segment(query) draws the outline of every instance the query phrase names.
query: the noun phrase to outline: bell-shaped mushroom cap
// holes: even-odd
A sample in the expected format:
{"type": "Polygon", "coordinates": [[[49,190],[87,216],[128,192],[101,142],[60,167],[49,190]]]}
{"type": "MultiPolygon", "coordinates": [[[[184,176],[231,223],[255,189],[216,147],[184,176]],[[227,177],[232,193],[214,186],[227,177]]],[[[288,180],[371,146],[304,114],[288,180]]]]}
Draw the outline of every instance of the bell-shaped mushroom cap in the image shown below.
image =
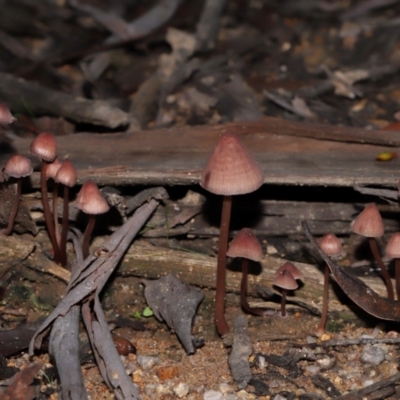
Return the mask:
{"type": "Polygon", "coordinates": [[[12,116],[12,115],[9,109],[5,103],[0,103],[0,125],[7,125],[11,124],[16,121],[16,118],[12,116]]]}
{"type": "Polygon", "coordinates": [[[13,154],[7,162],[3,170],[6,175],[10,177],[17,178],[25,177],[31,175],[33,170],[31,165],[31,161],[27,158],[23,156],[18,154],[13,154]]]}
{"type": "Polygon", "coordinates": [[[391,237],[387,244],[386,249],[386,256],[390,258],[400,258],[400,232],[395,232],[391,237]]]}
{"type": "Polygon", "coordinates": [[[288,269],[283,269],[280,273],[276,275],[272,284],[280,288],[288,290],[294,290],[298,288],[298,285],[295,279],[288,269]]]}
{"type": "Polygon", "coordinates": [[[237,136],[231,132],[227,132],[221,135],[204,168],[202,172],[201,181],[201,186],[210,192],[221,195],[236,195],[249,193],[258,189],[264,183],[264,175],[259,165],[245,147],[237,136]]]}
{"type": "Polygon", "coordinates": [[[384,230],[382,218],[377,207],[374,203],[372,203],[367,205],[361,213],[357,217],[354,221],[351,228],[353,232],[365,237],[380,237],[384,235],[384,230]]]}
{"type": "Polygon", "coordinates": [[[54,135],[46,132],[42,132],[31,142],[30,147],[30,153],[43,160],[48,162],[52,162],[56,158],[57,148],[56,141],[54,135]]]}
{"type": "Polygon", "coordinates": [[[57,158],[55,158],[53,162],[47,164],[46,169],[46,179],[55,179],[56,175],[62,164],[62,162],[57,158]]]}
{"type": "Polygon", "coordinates": [[[318,243],[322,250],[329,256],[335,257],[341,254],[343,249],[342,250],[342,245],[340,240],[332,233],[328,233],[318,240],[318,243]]]}
{"type": "Polygon", "coordinates": [[[77,180],[77,174],[76,170],[71,161],[67,160],[65,160],[62,164],[57,173],[55,177],[55,182],[60,183],[64,185],[69,187],[73,187],[76,184],[77,180]]]}
{"type": "Polygon", "coordinates": [[[263,254],[261,246],[258,240],[252,230],[248,228],[244,228],[236,234],[232,241],[226,254],[230,257],[241,257],[249,259],[257,262],[262,260],[263,254]]]}
{"type": "Polygon", "coordinates": [[[109,210],[109,206],[107,202],[101,193],[97,186],[95,182],[88,180],[83,185],[77,196],[76,203],[76,207],[87,214],[101,214],[105,213],[109,210]]]}
{"type": "Polygon", "coordinates": [[[275,273],[275,278],[279,275],[280,275],[283,271],[288,270],[295,280],[300,279],[298,280],[303,280],[303,274],[294,264],[289,261],[287,261],[280,267],[279,267],[275,273]]]}

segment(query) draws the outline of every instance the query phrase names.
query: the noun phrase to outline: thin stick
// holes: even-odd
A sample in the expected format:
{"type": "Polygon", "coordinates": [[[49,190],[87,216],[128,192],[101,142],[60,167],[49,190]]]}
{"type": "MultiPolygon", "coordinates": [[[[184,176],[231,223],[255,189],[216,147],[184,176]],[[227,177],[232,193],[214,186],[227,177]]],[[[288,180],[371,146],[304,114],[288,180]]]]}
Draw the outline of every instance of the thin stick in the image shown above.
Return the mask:
{"type": "Polygon", "coordinates": [[[10,214],[9,220],[8,224],[6,228],[0,230],[0,234],[5,235],[9,235],[12,231],[14,224],[15,219],[17,214],[21,195],[22,181],[20,177],[17,182],[17,189],[16,196],[11,213],[10,214]]]}
{"type": "Polygon", "coordinates": [[[46,175],[46,169],[47,165],[46,161],[42,160],[41,165],[41,188],[42,200],[44,216],[50,240],[52,244],[54,253],[54,258],[53,258],[56,263],[59,263],[60,257],[60,253],[55,234],[55,228],[53,222],[49,204],[48,197],[46,175]]]}
{"type": "Polygon", "coordinates": [[[328,311],[329,291],[329,281],[330,271],[328,265],[325,265],[324,278],[324,286],[323,301],[322,312],[320,321],[319,325],[317,329],[317,333],[318,335],[322,335],[325,329],[327,318],[328,311]]]}
{"type": "Polygon", "coordinates": [[[286,304],[286,297],[287,291],[286,289],[282,289],[282,293],[281,306],[281,316],[284,317],[286,316],[286,308],[285,310],[286,304]]]}
{"type": "Polygon", "coordinates": [[[388,298],[392,300],[394,300],[394,292],[392,282],[390,278],[389,274],[381,258],[375,238],[371,237],[369,240],[370,247],[373,255],[381,270],[384,279],[388,294],[388,298]]]}
{"type": "Polygon", "coordinates": [[[216,287],[215,310],[214,318],[218,333],[222,336],[226,334],[229,330],[229,327],[225,319],[225,297],[226,275],[226,254],[228,246],[229,227],[232,204],[232,196],[224,196],[223,199],[220,229],[219,245],[217,267],[216,287]]]}
{"type": "Polygon", "coordinates": [[[61,264],[62,266],[66,266],[67,262],[66,250],[66,246],[68,230],[68,218],[69,210],[68,206],[69,198],[69,187],[66,185],[64,185],[63,206],[62,227],[60,243],[60,252],[61,264]]]}
{"type": "Polygon", "coordinates": [[[89,255],[89,240],[93,231],[95,225],[96,217],[95,215],[89,215],[89,220],[82,239],[82,248],[83,258],[86,259],[89,255]]]}

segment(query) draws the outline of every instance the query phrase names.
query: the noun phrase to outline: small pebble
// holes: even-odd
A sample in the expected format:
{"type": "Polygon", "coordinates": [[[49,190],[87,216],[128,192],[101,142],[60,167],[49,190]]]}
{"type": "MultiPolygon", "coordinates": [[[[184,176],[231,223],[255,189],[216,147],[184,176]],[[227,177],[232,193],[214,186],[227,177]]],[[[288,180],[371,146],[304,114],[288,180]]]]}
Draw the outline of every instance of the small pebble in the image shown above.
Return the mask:
{"type": "Polygon", "coordinates": [[[373,380],[369,379],[368,379],[366,380],[362,383],[363,388],[364,387],[366,387],[371,385],[375,382],[373,380]]]}
{"type": "Polygon", "coordinates": [[[219,392],[212,390],[208,390],[204,393],[203,398],[203,400],[221,400],[223,399],[223,395],[219,392]]]}
{"type": "Polygon", "coordinates": [[[239,390],[241,391],[237,392],[237,397],[241,400],[252,400],[256,399],[256,396],[254,394],[246,392],[245,390],[239,390]]]}
{"type": "Polygon", "coordinates": [[[148,371],[154,368],[154,366],[159,365],[160,363],[160,359],[156,357],[146,356],[138,356],[137,359],[138,364],[139,364],[144,371],[148,371]]]}
{"type": "Polygon", "coordinates": [[[181,382],[176,386],[173,388],[173,392],[180,398],[186,397],[189,391],[189,385],[186,383],[181,382]]]}
{"type": "Polygon", "coordinates": [[[320,370],[320,367],[319,367],[315,365],[309,365],[311,366],[307,366],[306,365],[305,370],[313,375],[317,374],[320,370]]]}
{"type": "Polygon", "coordinates": [[[219,392],[223,394],[224,395],[226,395],[234,392],[234,391],[233,387],[228,384],[225,383],[221,383],[219,386],[219,392]]]}
{"type": "Polygon", "coordinates": [[[367,363],[373,365],[378,365],[382,363],[384,361],[385,357],[385,353],[383,349],[377,346],[366,345],[363,350],[360,358],[363,363],[367,363]]]}

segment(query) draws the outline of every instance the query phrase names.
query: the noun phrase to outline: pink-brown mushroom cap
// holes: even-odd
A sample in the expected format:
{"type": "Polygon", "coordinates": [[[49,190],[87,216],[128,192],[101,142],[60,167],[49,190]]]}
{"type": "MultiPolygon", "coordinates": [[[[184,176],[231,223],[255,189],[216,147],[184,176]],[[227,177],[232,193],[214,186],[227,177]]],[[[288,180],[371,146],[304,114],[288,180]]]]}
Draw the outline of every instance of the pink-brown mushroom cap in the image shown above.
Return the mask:
{"type": "Polygon", "coordinates": [[[400,232],[395,232],[391,237],[388,242],[386,248],[386,256],[390,258],[400,258],[400,232]]]}
{"type": "Polygon", "coordinates": [[[383,236],[384,232],[384,228],[382,218],[377,207],[374,203],[372,203],[367,205],[361,213],[357,217],[354,221],[351,228],[353,232],[365,237],[379,237],[383,236]]]}
{"type": "Polygon", "coordinates": [[[73,187],[76,184],[77,180],[77,173],[75,168],[70,160],[65,160],[62,164],[57,173],[55,177],[55,181],[69,187],[73,187]]]}
{"type": "Polygon", "coordinates": [[[28,158],[18,154],[13,154],[10,158],[6,163],[5,167],[4,167],[3,171],[7,176],[15,178],[20,178],[25,177],[31,175],[33,170],[31,165],[31,161],[28,158]]]}
{"type": "Polygon", "coordinates": [[[341,241],[332,233],[328,233],[321,237],[318,241],[318,243],[321,248],[328,256],[333,256],[331,257],[337,256],[341,254],[343,250],[341,241]]]}
{"type": "Polygon", "coordinates": [[[87,214],[93,215],[106,213],[110,208],[106,200],[101,193],[96,184],[92,181],[88,179],[83,185],[77,196],[76,203],[76,207],[87,214]]]}
{"type": "Polygon", "coordinates": [[[42,132],[31,142],[30,147],[30,152],[37,157],[45,161],[49,162],[53,162],[56,157],[57,153],[57,147],[55,138],[53,134],[45,132],[42,132]]]}
{"type": "Polygon", "coordinates": [[[250,228],[244,228],[236,234],[231,243],[227,252],[227,256],[235,258],[236,257],[241,257],[249,259],[257,262],[262,260],[263,256],[263,252],[260,244],[254,233],[250,228]]]}

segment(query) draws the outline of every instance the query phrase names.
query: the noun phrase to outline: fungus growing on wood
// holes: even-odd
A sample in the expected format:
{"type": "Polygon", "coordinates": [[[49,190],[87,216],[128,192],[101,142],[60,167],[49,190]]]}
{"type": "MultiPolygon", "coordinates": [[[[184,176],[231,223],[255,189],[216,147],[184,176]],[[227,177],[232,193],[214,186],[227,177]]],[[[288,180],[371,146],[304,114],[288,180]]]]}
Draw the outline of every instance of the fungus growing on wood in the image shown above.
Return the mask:
{"type": "Polygon", "coordinates": [[[7,227],[0,230],[0,234],[9,235],[12,231],[14,224],[15,219],[17,214],[21,196],[22,182],[22,178],[30,175],[32,171],[31,161],[27,158],[21,155],[16,154],[11,156],[4,167],[3,172],[9,177],[17,179],[17,186],[16,195],[10,215],[7,227]]]}
{"type": "Polygon", "coordinates": [[[85,213],[89,215],[89,220],[82,239],[82,249],[83,257],[87,258],[89,254],[89,241],[90,237],[95,225],[96,215],[105,213],[109,210],[109,206],[105,198],[104,198],[95,182],[88,180],[83,185],[77,196],[76,203],[76,207],[85,213]]]}
{"type": "Polygon", "coordinates": [[[62,265],[65,266],[67,261],[66,254],[66,245],[68,229],[68,212],[69,192],[69,188],[75,186],[77,179],[77,174],[76,170],[71,161],[65,160],[62,164],[57,173],[54,180],[56,184],[60,184],[64,185],[63,202],[63,210],[62,225],[61,236],[59,245],[60,249],[60,260],[62,265]]]}
{"type": "Polygon", "coordinates": [[[387,290],[389,299],[394,299],[394,295],[393,286],[388,272],[384,264],[380,255],[376,240],[377,237],[383,236],[384,230],[382,218],[377,207],[374,203],[372,203],[367,205],[354,221],[351,228],[353,232],[368,238],[371,251],[376,261],[380,268],[387,290]]]}
{"type": "Polygon", "coordinates": [[[274,280],[272,284],[282,289],[281,308],[281,316],[284,317],[286,316],[286,298],[287,292],[297,289],[298,285],[296,280],[288,269],[284,267],[280,272],[276,274],[274,280]]]}
{"type": "Polygon", "coordinates": [[[388,242],[386,248],[386,255],[387,257],[395,259],[395,279],[396,287],[397,299],[400,300],[400,232],[395,232],[391,237],[388,242]]]}
{"type": "Polygon", "coordinates": [[[238,257],[242,258],[242,274],[240,296],[241,305],[244,310],[249,313],[262,316],[267,314],[267,310],[260,308],[254,308],[249,305],[246,299],[247,289],[248,264],[249,260],[257,262],[261,261],[263,257],[263,254],[261,246],[258,240],[252,230],[248,228],[244,228],[236,234],[229,246],[227,253],[226,253],[228,257],[236,258],[238,257]]]}
{"type": "MultiPolygon", "coordinates": [[[[342,245],[339,239],[332,233],[328,233],[318,240],[318,243],[322,250],[330,257],[334,257],[339,256],[342,252],[342,245]]],[[[323,301],[321,317],[320,322],[317,329],[317,335],[322,335],[325,329],[328,311],[329,289],[329,281],[330,271],[329,266],[325,263],[324,272],[324,284],[323,301]]]]}
{"type": "Polygon", "coordinates": [[[220,228],[219,245],[217,267],[216,295],[215,306],[215,323],[218,331],[221,336],[225,335],[229,329],[225,319],[224,311],[226,270],[226,256],[228,241],[230,219],[232,204],[232,195],[236,195],[250,193],[258,189],[263,183],[264,179],[264,175],[260,167],[236,135],[231,132],[227,132],[221,135],[202,172],[200,185],[205,189],[214,194],[222,195],[223,199],[220,228]]]}
{"type": "Polygon", "coordinates": [[[55,232],[54,222],[53,222],[49,204],[46,179],[47,166],[55,160],[57,151],[57,147],[54,135],[46,132],[42,132],[30,143],[30,152],[41,160],[41,192],[44,216],[50,240],[52,244],[54,253],[54,261],[58,263],[60,259],[60,254],[55,232]]]}

